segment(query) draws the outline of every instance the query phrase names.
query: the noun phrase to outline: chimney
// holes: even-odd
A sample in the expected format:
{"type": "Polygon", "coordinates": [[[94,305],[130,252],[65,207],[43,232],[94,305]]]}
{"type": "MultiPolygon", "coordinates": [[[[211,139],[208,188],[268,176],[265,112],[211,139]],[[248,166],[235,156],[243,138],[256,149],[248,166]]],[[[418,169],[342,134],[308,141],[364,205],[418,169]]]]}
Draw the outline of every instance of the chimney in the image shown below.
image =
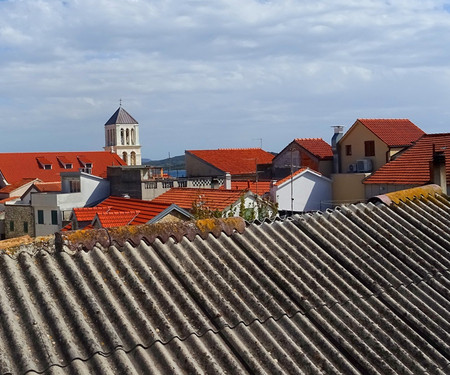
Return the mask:
{"type": "Polygon", "coordinates": [[[431,164],[431,179],[433,183],[439,185],[441,188],[443,193],[447,195],[447,187],[446,164],[446,160],[444,151],[435,151],[435,146],[433,143],[433,156],[431,164]]]}
{"type": "Polygon", "coordinates": [[[340,164],[338,148],[338,144],[339,140],[343,137],[343,131],[344,127],[342,126],[332,126],[334,129],[334,134],[331,141],[331,145],[333,154],[333,173],[340,173],[340,164]]]}
{"type": "Polygon", "coordinates": [[[225,176],[225,180],[224,185],[226,190],[231,190],[231,174],[228,172],[226,172],[225,176]]]}

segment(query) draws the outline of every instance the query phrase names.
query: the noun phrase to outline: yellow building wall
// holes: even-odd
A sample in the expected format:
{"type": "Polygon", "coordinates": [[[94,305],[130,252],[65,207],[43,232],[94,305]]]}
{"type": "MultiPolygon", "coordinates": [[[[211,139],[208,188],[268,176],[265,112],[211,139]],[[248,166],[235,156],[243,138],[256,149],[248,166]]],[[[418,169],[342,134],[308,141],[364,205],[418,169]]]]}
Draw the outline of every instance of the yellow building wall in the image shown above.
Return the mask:
{"type": "Polygon", "coordinates": [[[333,205],[337,205],[341,204],[350,203],[362,202],[366,200],[366,196],[365,187],[361,181],[371,173],[342,173],[340,174],[333,174],[332,177],[333,201],[333,205]]]}
{"type": "Polygon", "coordinates": [[[376,170],[386,163],[386,160],[389,149],[386,144],[382,141],[363,125],[357,121],[355,124],[339,142],[340,153],[341,172],[346,174],[349,170],[349,165],[355,163],[360,159],[371,159],[373,167],[372,171],[376,170]],[[375,156],[367,157],[365,155],[365,141],[374,141],[375,147],[375,156]],[[346,155],[346,146],[351,144],[352,151],[352,155],[346,155]]]}

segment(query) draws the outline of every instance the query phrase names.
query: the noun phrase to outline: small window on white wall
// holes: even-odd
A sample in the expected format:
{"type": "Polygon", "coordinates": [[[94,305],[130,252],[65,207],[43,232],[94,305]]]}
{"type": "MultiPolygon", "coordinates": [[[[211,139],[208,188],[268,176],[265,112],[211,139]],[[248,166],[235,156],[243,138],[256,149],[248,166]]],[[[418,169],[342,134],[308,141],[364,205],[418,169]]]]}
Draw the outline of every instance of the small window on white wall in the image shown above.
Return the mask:
{"type": "Polygon", "coordinates": [[[81,190],[80,184],[80,180],[76,179],[72,179],[74,180],[69,180],[69,190],[71,193],[74,192],[80,192],[81,190]]]}

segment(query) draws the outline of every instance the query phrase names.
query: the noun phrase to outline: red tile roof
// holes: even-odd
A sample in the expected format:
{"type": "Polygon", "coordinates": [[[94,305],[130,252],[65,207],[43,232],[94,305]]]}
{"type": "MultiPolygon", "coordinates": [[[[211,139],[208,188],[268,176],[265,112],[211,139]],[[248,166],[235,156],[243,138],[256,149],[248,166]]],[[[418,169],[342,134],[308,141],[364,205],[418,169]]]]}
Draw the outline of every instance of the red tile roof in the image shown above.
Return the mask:
{"type": "Polygon", "coordinates": [[[58,182],[37,182],[33,184],[39,192],[57,192],[61,191],[61,181],[56,181],[58,182]]]}
{"type": "Polygon", "coordinates": [[[9,201],[20,199],[20,197],[18,196],[12,196],[14,197],[10,197],[3,199],[0,200],[0,204],[2,204],[9,201]]]}
{"type": "MultiPolygon", "coordinates": [[[[299,174],[307,170],[309,168],[304,167],[302,168],[301,168],[296,171],[291,175],[287,176],[284,178],[280,180],[275,183],[276,186],[279,186],[285,182],[290,180],[292,176],[293,177],[294,177],[299,174]]],[[[320,174],[319,172],[314,171],[315,173],[319,173],[320,174]]]]}
{"type": "Polygon", "coordinates": [[[206,150],[190,150],[185,152],[192,154],[218,169],[224,172],[228,172],[233,175],[256,173],[256,164],[270,164],[274,156],[270,153],[265,151],[260,148],[246,148],[244,149],[228,149],[206,150]]]}
{"type": "Polygon", "coordinates": [[[410,145],[424,135],[425,133],[408,119],[358,119],[358,121],[365,126],[390,147],[401,146],[406,146],[410,145]]]}
{"type": "MultiPolygon", "coordinates": [[[[232,181],[231,184],[231,190],[239,190],[244,191],[249,190],[253,193],[255,194],[262,195],[270,191],[271,182],[269,181],[257,181],[259,182],[251,181],[232,181]]],[[[225,190],[225,186],[221,186],[219,190],[225,190]]]]}
{"type": "Polygon", "coordinates": [[[111,210],[111,206],[106,206],[102,207],[89,207],[75,208],[73,209],[73,213],[77,221],[81,222],[88,221],[92,221],[96,214],[98,213],[107,212],[111,210]]]}
{"type": "Polygon", "coordinates": [[[298,138],[294,140],[294,141],[303,148],[315,156],[319,159],[332,159],[333,155],[331,146],[321,138],[298,138]]]}
{"type": "Polygon", "coordinates": [[[175,204],[184,209],[191,210],[195,202],[204,202],[205,208],[222,211],[230,205],[238,201],[243,193],[243,190],[232,190],[210,189],[186,188],[172,188],[151,201],[155,203],[175,204]]]}
{"type": "Polygon", "coordinates": [[[108,212],[117,211],[130,211],[134,210],[139,212],[138,214],[131,223],[133,225],[144,224],[159,214],[171,205],[163,202],[160,203],[151,201],[146,201],[138,199],[110,196],[98,205],[97,204],[96,208],[109,207],[112,209],[108,212]]]}
{"type": "Polygon", "coordinates": [[[0,171],[10,185],[26,178],[38,178],[45,182],[53,182],[59,180],[61,172],[69,172],[78,171],[85,166],[80,160],[92,162],[92,174],[101,177],[106,178],[107,172],[107,166],[116,165],[127,165],[117,154],[104,151],[96,151],[92,152],[50,152],[28,153],[0,153],[0,171]],[[72,163],[72,169],[65,169],[58,160],[58,158],[63,157],[72,163]],[[52,165],[52,169],[43,169],[37,158],[43,158],[52,165]]]}
{"type": "Polygon", "coordinates": [[[130,211],[117,211],[101,212],[97,212],[96,217],[99,221],[102,227],[106,228],[122,226],[131,224],[136,217],[139,213],[139,211],[132,210],[130,211]]]}
{"type": "Polygon", "coordinates": [[[433,134],[425,135],[412,146],[395,159],[386,164],[370,176],[363,182],[366,184],[389,184],[412,185],[422,185],[431,182],[430,167],[430,163],[432,159],[434,144],[436,151],[444,151],[446,159],[446,164],[447,184],[450,184],[450,133],[445,134],[433,134]]]}
{"type": "Polygon", "coordinates": [[[0,193],[10,193],[19,188],[36,180],[38,180],[35,178],[23,178],[9,185],[7,185],[0,189],[0,193]]]}

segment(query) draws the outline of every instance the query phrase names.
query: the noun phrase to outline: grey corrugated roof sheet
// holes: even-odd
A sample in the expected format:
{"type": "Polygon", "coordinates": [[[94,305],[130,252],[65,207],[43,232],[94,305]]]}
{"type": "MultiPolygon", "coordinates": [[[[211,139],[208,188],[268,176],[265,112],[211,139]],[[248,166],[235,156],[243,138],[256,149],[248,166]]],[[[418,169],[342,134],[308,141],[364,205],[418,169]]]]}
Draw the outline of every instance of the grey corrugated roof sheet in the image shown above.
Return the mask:
{"type": "Polygon", "coordinates": [[[341,207],[333,211],[299,216],[281,221],[243,226],[239,219],[197,222],[197,234],[187,223],[173,236],[163,232],[164,225],[143,227],[141,234],[124,228],[109,232],[91,232],[90,240],[84,241],[87,232],[74,232],[56,240],[57,246],[45,251],[35,244],[28,250],[15,253],[4,252],[0,257],[0,373],[161,374],[179,373],[238,374],[246,373],[375,374],[450,374],[450,203],[447,197],[436,194],[390,205],[360,204],[341,207]],[[87,251],[75,251],[77,238],[87,251]]]}
{"type": "Polygon", "coordinates": [[[105,126],[107,125],[122,124],[138,124],[138,123],[123,107],[119,107],[116,111],[105,124],[105,126]]]}

